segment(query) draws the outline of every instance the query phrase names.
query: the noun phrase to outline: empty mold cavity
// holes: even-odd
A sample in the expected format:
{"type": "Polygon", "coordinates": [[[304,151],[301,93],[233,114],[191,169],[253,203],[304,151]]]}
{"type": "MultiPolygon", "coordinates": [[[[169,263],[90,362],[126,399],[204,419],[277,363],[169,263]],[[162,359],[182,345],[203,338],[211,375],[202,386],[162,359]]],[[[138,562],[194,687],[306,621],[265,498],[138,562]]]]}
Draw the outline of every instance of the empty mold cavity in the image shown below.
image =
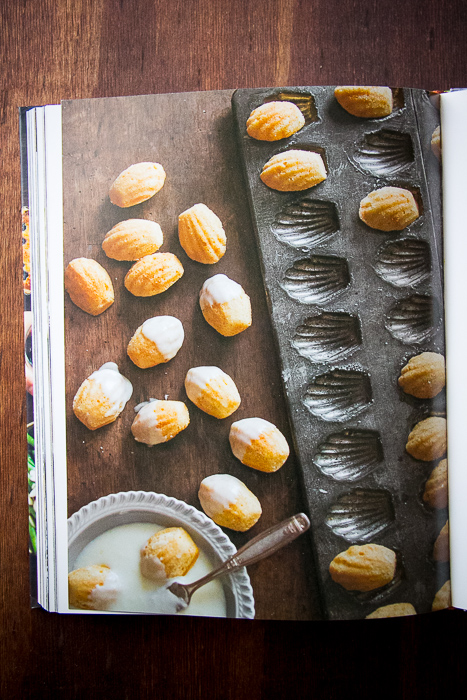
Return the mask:
{"type": "Polygon", "coordinates": [[[286,206],[276,215],[272,230],[277,239],[293,247],[299,248],[317,245],[328,241],[339,229],[339,222],[336,205],[332,202],[315,199],[307,195],[295,202],[286,206]]]}
{"type": "Polygon", "coordinates": [[[425,241],[411,238],[389,241],[378,251],[374,270],[383,280],[396,287],[416,286],[430,277],[431,270],[431,259],[429,246],[425,241]]]}
{"type": "Polygon", "coordinates": [[[433,334],[439,322],[438,306],[436,301],[432,296],[426,295],[413,295],[399,301],[390,309],[385,318],[385,326],[392,336],[397,339],[406,344],[417,344],[422,343],[429,339],[433,334]]]}
{"type": "Polygon", "coordinates": [[[292,343],[293,347],[303,356],[314,362],[328,362],[341,360],[356,351],[362,342],[359,318],[343,312],[324,312],[319,315],[307,318],[297,328],[292,343]]]}
{"type": "Polygon", "coordinates": [[[375,431],[355,429],[348,429],[337,433],[330,434],[323,443],[319,445],[318,450],[313,459],[314,463],[323,474],[337,481],[355,481],[366,476],[375,470],[383,461],[383,449],[379,433],[375,431]]]}
{"type": "Polygon", "coordinates": [[[281,285],[290,297],[306,304],[321,303],[327,302],[342,292],[350,284],[350,276],[346,260],[335,256],[311,256],[311,257],[295,261],[292,267],[286,270],[281,285]]]}
{"type": "Polygon", "coordinates": [[[394,511],[390,494],[384,490],[355,489],[351,492],[343,495],[329,509],[325,521],[335,535],[339,536],[352,543],[360,542],[367,543],[389,527],[395,521],[394,511]]]}
{"type": "Polygon", "coordinates": [[[294,103],[301,111],[305,119],[305,126],[311,123],[319,121],[318,114],[314,98],[311,94],[307,93],[288,91],[282,91],[277,93],[276,93],[265,100],[265,102],[279,101],[280,100],[294,103]]]}
{"type": "Polygon", "coordinates": [[[386,177],[394,175],[410,167],[414,160],[414,155],[412,141],[409,134],[387,129],[365,134],[356,151],[353,158],[359,168],[377,177],[386,177]]]}
{"type": "Polygon", "coordinates": [[[326,421],[345,421],[358,415],[367,409],[372,402],[372,394],[369,376],[362,371],[337,369],[319,376],[307,388],[303,401],[305,405],[312,414],[326,421]]]}

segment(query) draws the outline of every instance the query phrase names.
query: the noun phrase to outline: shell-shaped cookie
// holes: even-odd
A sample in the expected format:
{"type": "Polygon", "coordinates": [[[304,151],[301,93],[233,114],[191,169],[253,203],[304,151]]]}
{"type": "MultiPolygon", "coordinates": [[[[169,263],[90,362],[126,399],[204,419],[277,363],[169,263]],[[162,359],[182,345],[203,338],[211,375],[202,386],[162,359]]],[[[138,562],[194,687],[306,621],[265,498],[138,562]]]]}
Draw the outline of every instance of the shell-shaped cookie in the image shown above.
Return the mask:
{"type": "Polygon", "coordinates": [[[448,473],[447,460],[443,458],[433,470],[426,483],[423,495],[423,500],[425,503],[433,508],[442,509],[447,507],[448,503],[448,473]]]}
{"type": "Polygon", "coordinates": [[[371,614],[367,615],[365,619],[375,619],[399,617],[417,615],[416,611],[412,604],[408,603],[397,603],[380,607],[375,610],[371,614]]]}
{"type": "Polygon", "coordinates": [[[440,125],[434,131],[432,135],[431,142],[431,149],[434,155],[441,161],[441,136],[440,125]]]}
{"type": "Polygon", "coordinates": [[[176,256],[171,253],[155,253],[146,256],[135,262],[126,275],[124,282],[125,286],[129,292],[136,296],[143,297],[153,296],[161,293],[165,291],[170,287],[183,275],[184,271],[182,264],[176,256]]]}
{"type": "Polygon", "coordinates": [[[425,241],[413,238],[407,238],[388,242],[378,251],[374,268],[376,273],[384,280],[395,287],[415,286],[429,278],[431,271],[431,262],[429,245],[425,241]]]}
{"type": "Polygon", "coordinates": [[[335,204],[329,201],[313,199],[308,194],[292,204],[286,205],[276,216],[271,228],[277,239],[295,248],[311,247],[328,241],[339,229],[339,220],[335,204]]]}
{"type": "Polygon", "coordinates": [[[393,231],[400,231],[404,229],[414,222],[419,216],[419,209],[412,192],[403,188],[387,186],[373,191],[360,201],[359,215],[360,219],[372,229],[388,232],[393,231]]]}
{"type": "Polygon", "coordinates": [[[419,355],[412,357],[406,365],[402,368],[398,383],[404,392],[421,399],[433,398],[441,392],[445,385],[445,359],[440,353],[424,352],[419,355]]]}
{"type": "Polygon", "coordinates": [[[233,454],[245,465],[263,472],[275,472],[284,464],[289,455],[290,449],[285,438],[275,425],[263,419],[254,417],[240,420],[232,424],[229,435],[229,440],[233,454]]]}
{"type": "Polygon", "coordinates": [[[385,326],[392,336],[406,344],[419,344],[428,340],[434,333],[439,322],[439,315],[437,302],[434,298],[428,295],[414,295],[398,301],[390,308],[385,317],[385,326]]]}
{"type": "Polygon", "coordinates": [[[396,569],[396,555],[394,551],[381,545],[373,544],[355,545],[337,555],[332,561],[329,568],[330,573],[333,580],[347,590],[352,590],[366,592],[380,588],[391,582],[394,577],[396,569]]]}
{"type": "Polygon", "coordinates": [[[241,400],[238,390],[232,378],[216,366],[202,366],[189,369],[185,379],[185,387],[188,398],[200,409],[209,414],[219,419],[225,418],[229,416],[239,407],[241,400]]]}
{"type": "Polygon", "coordinates": [[[149,199],[161,189],[164,184],[166,175],[163,167],[159,163],[149,162],[141,162],[130,166],[126,169],[116,178],[111,187],[109,192],[109,196],[112,203],[120,207],[125,208],[136,205],[149,199]]]}
{"type": "Polygon", "coordinates": [[[370,541],[393,524],[395,519],[393,506],[390,495],[387,491],[380,491],[364,489],[357,489],[340,497],[330,508],[326,516],[325,521],[335,535],[342,537],[350,542],[366,542],[370,541]]]}
{"type": "Polygon", "coordinates": [[[170,527],[153,534],[141,549],[140,556],[140,571],[144,577],[157,582],[162,582],[169,578],[180,576],[185,576],[195,563],[199,555],[199,549],[189,534],[181,527],[170,527]]]}
{"type": "Polygon", "coordinates": [[[446,419],[442,417],[431,416],[415,425],[408,437],[406,449],[409,454],[416,459],[424,461],[431,461],[445,457],[447,446],[447,432],[446,419]]]}
{"type": "Polygon", "coordinates": [[[185,252],[192,260],[206,264],[212,264],[218,262],[225,252],[226,248],[226,236],[221,219],[202,202],[193,206],[179,215],[178,230],[180,243],[185,252]]]}
{"type": "Polygon", "coordinates": [[[188,410],[185,404],[179,401],[174,401],[150,399],[148,402],[144,402],[135,408],[137,414],[131,427],[131,431],[136,441],[141,442],[149,446],[153,446],[171,440],[189,425],[190,420],[188,410]]]}
{"type": "Polygon", "coordinates": [[[253,110],[248,119],[246,125],[248,135],[258,140],[269,141],[276,141],[291,136],[305,125],[305,119],[299,108],[291,102],[279,101],[267,102],[253,110]]]}
{"type": "Polygon", "coordinates": [[[323,474],[337,481],[355,481],[366,476],[376,469],[383,461],[384,457],[382,444],[380,436],[376,431],[353,429],[349,429],[336,433],[330,434],[323,443],[319,445],[318,450],[313,459],[314,463],[323,474]]]}
{"type": "Polygon", "coordinates": [[[223,274],[218,274],[206,280],[200,292],[199,302],[202,313],[206,321],[223,336],[230,337],[242,332],[251,325],[252,321],[250,298],[239,284],[223,274]]]}
{"type": "Polygon", "coordinates": [[[262,511],[258,498],[247,488],[245,484],[235,477],[228,474],[215,474],[205,478],[201,483],[198,495],[203,510],[216,524],[233,530],[243,532],[249,530],[260,518],[262,511]]]}
{"type": "Polygon", "coordinates": [[[414,161],[414,152],[411,138],[409,134],[387,129],[383,129],[379,131],[365,134],[354,155],[353,159],[359,168],[377,177],[387,177],[395,175],[409,168],[414,161]]]}
{"type": "Polygon", "coordinates": [[[293,347],[303,356],[314,362],[333,362],[338,361],[350,355],[360,347],[362,342],[359,318],[343,312],[322,312],[321,314],[307,318],[296,329],[292,342],[293,347]]]}
{"type": "Polygon", "coordinates": [[[155,222],[143,219],[130,219],[118,223],[107,233],[102,244],[102,248],[108,257],[120,261],[135,261],[147,255],[153,254],[159,249],[163,242],[163,234],[160,225],[155,222]]]}
{"type": "Polygon", "coordinates": [[[373,401],[369,376],[364,372],[353,370],[336,369],[318,377],[307,387],[303,402],[311,413],[326,421],[337,421],[342,422],[358,415],[367,409],[373,401]]]}
{"type": "Polygon", "coordinates": [[[447,580],[443,585],[437,592],[433,601],[432,607],[432,611],[436,611],[444,609],[451,607],[452,602],[451,599],[451,581],[447,580]]]}
{"type": "Polygon", "coordinates": [[[116,420],[123,410],[127,402],[131,397],[133,390],[131,382],[119,373],[117,364],[109,362],[104,364],[84,381],[79,388],[73,400],[73,410],[75,415],[88,429],[93,430],[104,426],[116,420]]]}
{"type": "Polygon", "coordinates": [[[184,341],[184,331],[183,326],[179,319],[171,316],[159,316],[148,319],[136,330],[127,347],[127,352],[131,360],[140,368],[149,368],[169,361],[177,354],[184,341]]]}
{"type": "Polygon", "coordinates": [[[350,283],[350,276],[347,261],[336,256],[322,256],[316,255],[308,258],[295,261],[292,267],[286,270],[281,285],[290,297],[306,304],[324,303],[340,294],[350,283]]]}
{"type": "Polygon", "coordinates": [[[340,86],[335,88],[334,94],[339,104],[349,113],[354,116],[364,118],[381,118],[390,115],[393,109],[393,96],[390,87],[368,86],[340,86]]]}
{"type": "Polygon", "coordinates": [[[105,269],[96,260],[85,258],[76,258],[69,263],[65,270],[65,288],[74,304],[87,313],[91,315],[96,316],[102,313],[114,303],[114,292],[112,283],[110,277],[105,269]]]}
{"type": "Polygon", "coordinates": [[[117,574],[104,564],[98,565],[91,565],[74,570],[68,574],[68,584],[69,606],[73,608],[93,610],[106,610],[117,598],[118,594],[121,589],[121,585],[117,574]]]}
{"type": "Polygon", "coordinates": [[[322,158],[320,154],[312,151],[300,150],[291,150],[274,155],[264,166],[260,176],[263,183],[272,189],[280,191],[299,191],[308,189],[318,184],[327,178],[327,172],[322,158]]]}
{"type": "Polygon", "coordinates": [[[433,549],[433,559],[438,562],[448,562],[450,557],[449,544],[449,521],[446,521],[445,525],[444,525],[435,541],[433,549]]]}

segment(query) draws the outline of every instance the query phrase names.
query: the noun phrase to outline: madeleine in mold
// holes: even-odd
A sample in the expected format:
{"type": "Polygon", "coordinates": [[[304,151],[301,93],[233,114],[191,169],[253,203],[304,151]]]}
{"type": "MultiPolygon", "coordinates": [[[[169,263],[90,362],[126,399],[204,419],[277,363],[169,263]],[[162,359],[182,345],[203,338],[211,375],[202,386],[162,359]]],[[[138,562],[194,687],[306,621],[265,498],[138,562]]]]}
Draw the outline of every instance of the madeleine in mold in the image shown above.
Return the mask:
{"type": "Polygon", "coordinates": [[[89,376],[80,386],[73,400],[73,411],[76,417],[90,430],[95,430],[115,421],[124,409],[126,404],[132,395],[133,389],[131,382],[120,373],[116,364],[112,362],[107,362],[89,376]]]}
{"type": "Polygon", "coordinates": [[[397,603],[384,606],[378,608],[370,614],[366,616],[366,619],[375,619],[397,617],[417,615],[416,611],[412,604],[408,603],[397,603]]]}
{"type": "Polygon", "coordinates": [[[74,304],[87,313],[91,315],[96,316],[102,313],[111,306],[114,301],[114,291],[111,279],[107,272],[97,261],[87,258],[76,258],[67,265],[64,276],[65,288],[74,304]]]}
{"type": "Polygon", "coordinates": [[[434,544],[433,551],[433,559],[438,562],[448,562],[450,557],[449,544],[449,521],[446,521],[437,538],[434,544]]]}
{"type": "Polygon", "coordinates": [[[159,249],[163,242],[163,234],[160,225],[155,222],[143,219],[130,219],[117,223],[106,235],[102,244],[102,248],[108,257],[120,261],[135,261],[147,255],[155,253],[159,249]]]}
{"type": "Polygon", "coordinates": [[[166,175],[163,167],[159,163],[149,162],[141,162],[130,166],[126,169],[116,178],[111,187],[109,192],[109,196],[112,203],[120,207],[125,208],[136,205],[149,199],[161,189],[164,184],[166,175]]]}
{"type": "Polygon", "coordinates": [[[264,166],[260,176],[263,183],[272,189],[280,191],[302,191],[317,185],[327,178],[327,172],[321,155],[317,152],[304,150],[291,150],[274,155],[264,166]]]}
{"type": "Polygon", "coordinates": [[[177,354],[184,341],[184,331],[182,323],[177,318],[170,316],[159,316],[148,319],[136,330],[127,347],[127,353],[132,361],[140,368],[149,368],[169,361],[177,354]]]}
{"type": "Polygon", "coordinates": [[[332,561],[329,568],[330,575],[333,580],[347,590],[367,592],[383,587],[393,580],[396,568],[396,555],[394,551],[381,545],[373,544],[355,545],[337,555],[332,561]]]}
{"type": "Polygon", "coordinates": [[[221,221],[217,215],[202,202],[193,206],[179,215],[178,230],[180,243],[185,252],[192,260],[205,264],[213,264],[219,261],[226,251],[226,235],[221,221]]]}
{"type": "Polygon", "coordinates": [[[249,136],[258,140],[269,141],[276,141],[290,136],[302,128],[305,124],[305,119],[301,111],[294,103],[283,100],[265,103],[253,110],[248,119],[246,124],[247,132],[249,136]]]}
{"type": "Polygon", "coordinates": [[[206,321],[217,331],[222,335],[228,337],[233,336],[247,329],[252,324],[252,318],[250,298],[239,284],[223,274],[218,274],[206,280],[200,292],[199,300],[201,310],[206,321]]]}
{"type": "Polygon", "coordinates": [[[380,118],[385,117],[391,114],[393,109],[393,96],[390,87],[364,86],[340,86],[335,88],[334,94],[339,104],[349,113],[354,116],[362,118],[380,118]]]}
{"type": "Polygon", "coordinates": [[[108,608],[110,604],[116,601],[121,585],[118,576],[106,565],[103,564],[99,565],[92,565],[80,568],[73,571],[68,574],[68,584],[69,606],[73,608],[92,610],[104,610],[108,608]]]}
{"type": "Polygon", "coordinates": [[[405,393],[409,394],[417,398],[424,399],[433,398],[441,392],[445,385],[445,359],[441,354],[432,352],[424,352],[419,355],[412,357],[406,365],[402,368],[398,383],[405,393]]]}
{"type": "Polygon", "coordinates": [[[433,612],[451,607],[452,602],[451,599],[451,582],[449,578],[437,592],[433,601],[432,606],[432,610],[433,612]]]}
{"type": "Polygon", "coordinates": [[[448,471],[447,460],[443,458],[433,470],[426,483],[423,495],[423,501],[432,508],[442,509],[447,507],[448,503],[448,471]]]}
{"type": "Polygon", "coordinates": [[[162,582],[169,578],[185,576],[195,563],[199,555],[199,549],[189,534],[181,527],[170,527],[153,534],[141,549],[140,560],[140,572],[146,578],[156,582],[162,582]]]}
{"type": "Polygon", "coordinates": [[[423,461],[431,461],[445,457],[447,446],[447,426],[446,419],[442,417],[431,416],[415,425],[408,437],[406,449],[409,454],[416,459],[423,461]]]}
{"type": "Polygon", "coordinates": [[[204,478],[200,485],[198,496],[204,512],[219,526],[242,532],[249,530],[259,519],[262,513],[261,505],[257,497],[247,488],[245,484],[235,477],[228,474],[215,474],[204,478]]]}
{"type": "Polygon", "coordinates": [[[230,429],[229,440],[233,454],[245,465],[263,472],[275,472],[284,464],[288,457],[290,452],[289,446],[285,438],[275,425],[261,418],[246,418],[233,423],[230,429]]]}
{"type": "Polygon", "coordinates": [[[414,222],[419,216],[419,209],[416,201],[413,195],[409,190],[397,187],[391,187],[387,186],[371,192],[360,202],[359,216],[362,221],[371,228],[378,230],[387,232],[394,231],[401,231],[414,222]]]}

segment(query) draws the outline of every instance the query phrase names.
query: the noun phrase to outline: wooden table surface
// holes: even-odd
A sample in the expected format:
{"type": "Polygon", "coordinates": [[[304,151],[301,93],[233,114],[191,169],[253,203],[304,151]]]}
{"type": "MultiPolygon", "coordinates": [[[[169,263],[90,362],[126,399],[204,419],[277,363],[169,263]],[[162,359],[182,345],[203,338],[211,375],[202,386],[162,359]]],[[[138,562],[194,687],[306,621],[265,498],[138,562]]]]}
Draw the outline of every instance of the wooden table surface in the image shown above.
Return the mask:
{"type": "MultiPolygon", "coordinates": [[[[397,698],[448,697],[456,679],[465,678],[463,655],[467,627],[464,614],[458,611],[376,622],[295,622],[188,619],[58,616],[29,608],[27,539],[25,410],[23,365],[18,106],[56,103],[63,99],[301,84],[384,84],[442,89],[466,85],[467,57],[465,49],[466,11],[462,0],[403,3],[347,0],[261,0],[232,3],[227,0],[183,2],[89,0],[2,2],[0,54],[3,84],[0,106],[0,145],[3,169],[0,204],[3,220],[2,272],[1,397],[2,457],[1,461],[2,525],[0,534],[1,698],[41,698],[54,694],[71,698],[115,697],[232,698],[290,697],[296,694],[335,699],[352,689],[364,698],[384,687],[397,698]]],[[[304,617],[318,617],[317,602],[312,600],[304,617]]],[[[87,496],[75,491],[73,508],[80,506],[87,496]]],[[[316,590],[316,576],[310,566],[307,585],[316,590]]],[[[288,568],[295,570],[292,554],[288,568]]],[[[305,585],[299,575],[298,591],[305,585]]]]}

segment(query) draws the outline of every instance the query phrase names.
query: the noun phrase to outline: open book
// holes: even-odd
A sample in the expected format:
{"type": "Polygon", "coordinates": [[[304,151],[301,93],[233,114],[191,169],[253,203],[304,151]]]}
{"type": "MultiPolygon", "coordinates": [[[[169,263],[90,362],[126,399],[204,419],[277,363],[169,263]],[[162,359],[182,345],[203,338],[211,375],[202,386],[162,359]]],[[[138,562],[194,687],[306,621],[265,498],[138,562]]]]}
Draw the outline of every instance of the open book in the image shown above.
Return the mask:
{"type": "Polygon", "coordinates": [[[34,587],[39,605],[56,612],[177,614],[166,598],[167,584],[192,582],[210,572],[255,537],[303,509],[311,520],[310,532],[252,569],[239,568],[199,588],[182,614],[253,618],[310,619],[310,607],[301,603],[309,571],[319,582],[323,615],[335,620],[422,613],[451,605],[467,608],[464,503],[467,486],[461,454],[465,373],[461,360],[467,331],[459,286],[463,271],[463,192],[466,184],[467,138],[463,132],[467,93],[460,91],[435,96],[414,89],[302,87],[155,95],[70,101],[21,111],[30,546],[34,587]],[[439,120],[443,125],[443,181],[441,186],[439,120]],[[449,443],[449,532],[448,536],[447,436],[449,443]],[[449,385],[445,388],[445,334],[449,385]]]}

